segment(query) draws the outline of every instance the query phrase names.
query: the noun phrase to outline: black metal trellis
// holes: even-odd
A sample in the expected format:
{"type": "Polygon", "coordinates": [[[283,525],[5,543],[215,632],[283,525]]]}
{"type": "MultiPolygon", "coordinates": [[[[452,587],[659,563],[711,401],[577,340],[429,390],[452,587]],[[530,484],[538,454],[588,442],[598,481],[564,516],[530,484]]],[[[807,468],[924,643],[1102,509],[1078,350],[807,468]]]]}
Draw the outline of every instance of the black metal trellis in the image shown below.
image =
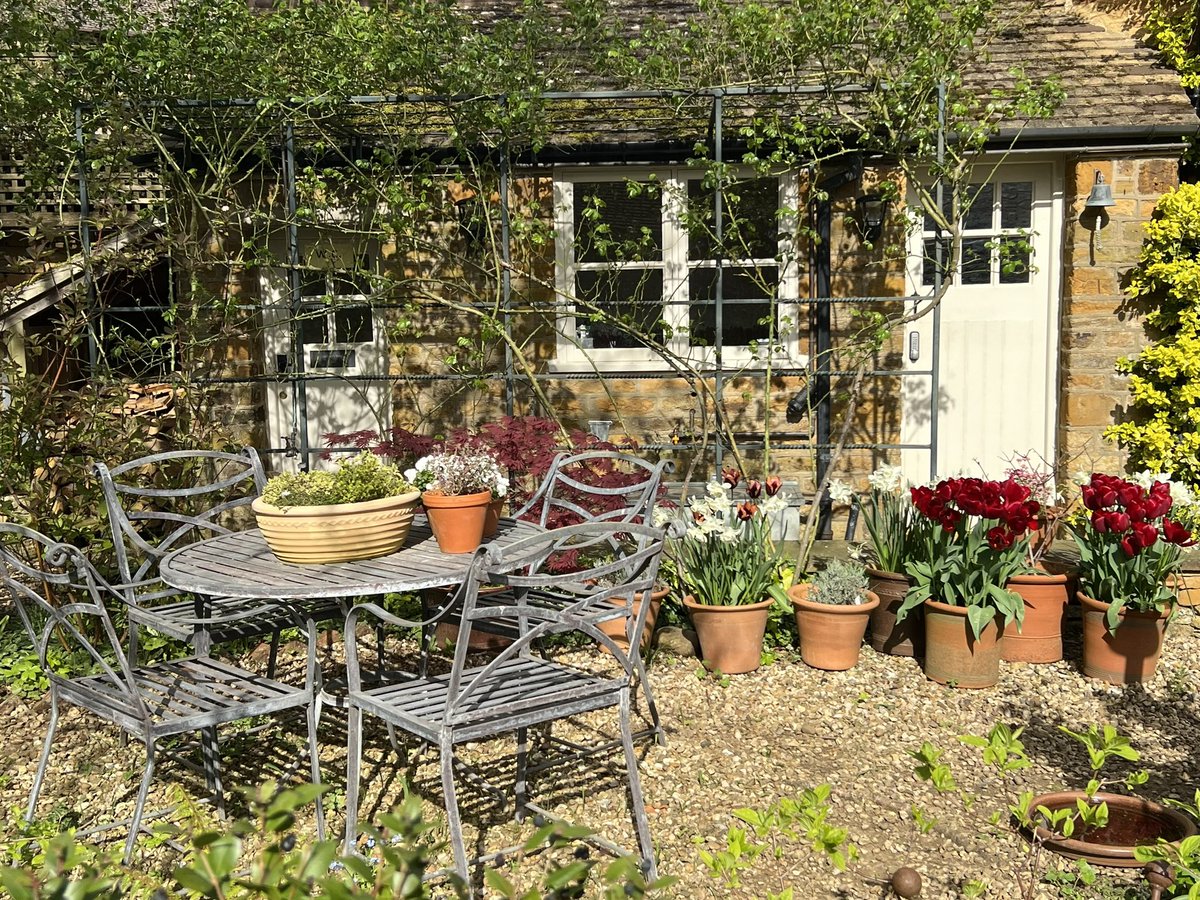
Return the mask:
{"type": "MultiPolygon", "coordinates": [[[[540,100],[585,109],[551,119],[551,135],[545,146],[513,148],[502,135],[488,153],[499,169],[499,232],[501,315],[507,336],[513,325],[512,245],[510,191],[512,177],[566,162],[646,167],[688,161],[697,132],[703,129],[712,160],[719,166],[742,148],[726,137],[765,103],[825,102],[832,93],[851,95],[865,88],[851,85],[833,92],[822,86],[717,88],[705,91],[590,91],[545,93],[540,100]],[[633,116],[622,132],[619,113],[602,122],[586,110],[588,104],[638,105],[663,100],[675,101],[678,109],[705,109],[708,115],[674,116],[668,123],[633,116]]],[[[810,295],[775,299],[774,303],[808,304],[810,363],[809,369],[772,368],[771,376],[810,376],[810,394],[815,399],[811,428],[770,443],[773,450],[805,450],[815,452],[818,483],[828,473],[834,446],[832,380],[852,373],[833,369],[835,348],[831,311],[834,304],[894,304],[919,297],[832,297],[831,203],[826,199],[811,201],[809,213],[817,238],[809,242],[810,295]]],[[[201,379],[208,384],[290,383],[298,447],[267,447],[268,453],[298,453],[305,467],[312,459],[308,423],[308,385],[328,381],[433,383],[472,379],[455,373],[337,376],[306,372],[299,318],[302,310],[300,241],[297,217],[297,159],[300,146],[309,138],[283,110],[280,154],[286,195],[291,367],[284,373],[201,379]]],[[[505,103],[508,99],[411,96],[352,97],[342,105],[353,113],[358,106],[386,110],[386,115],[405,116],[425,108],[423,146],[430,149],[445,139],[451,124],[438,107],[461,102],[505,103]]],[[[921,369],[871,369],[867,378],[930,378],[930,441],[926,443],[879,442],[846,444],[847,449],[928,451],[932,476],[936,462],[939,310],[934,309],[931,366],[921,369]]],[[[504,344],[503,401],[505,414],[512,415],[521,386],[531,381],[559,382],[607,379],[682,379],[673,371],[538,372],[530,375],[514,371],[513,350],[504,344]]],[[[765,378],[765,371],[726,366],[723,341],[726,307],[763,301],[725,298],[725,261],[719,251],[715,257],[713,366],[704,370],[719,397],[730,377],[765,378]]],[[[88,166],[81,112],[76,115],[79,148],[80,236],[86,257],[90,243],[88,166]]],[[[849,157],[842,169],[818,184],[817,196],[854,183],[861,176],[862,159],[849,157]]],[[[254,100],[204,101],[164,101],[195,110],[255,108],[254,100]]],[[[338,134],[362,147],[371,144],[370,131],[351,113],[338,134]]],[[[722,191],[713,191],[713,224],[716,247],[721,246],[725,220],[722,191]]],[[[720,468],[727,448],[721,428],[714,428],[711,444],[715,467],[720,468]]],[[[647,449],[696,449],[701,443],[643,444],[647,449]]],[[[941,242],[936,242],[935,291],[941,283],[941,242]]],[[[764,442],[739,439],[739,446],[753,450],[764,442]]],[[[90,357],[95,362],[95,334],[89,334],[90,357]]],[[[945,91],[939,92],[939,114],[944,117],[945,91]]],[[[372,309],[387,309],[387,303],[372,303],[372,309]]],[[[939,132],[939,152],[944,152],[944,139],[939,132]]]]}

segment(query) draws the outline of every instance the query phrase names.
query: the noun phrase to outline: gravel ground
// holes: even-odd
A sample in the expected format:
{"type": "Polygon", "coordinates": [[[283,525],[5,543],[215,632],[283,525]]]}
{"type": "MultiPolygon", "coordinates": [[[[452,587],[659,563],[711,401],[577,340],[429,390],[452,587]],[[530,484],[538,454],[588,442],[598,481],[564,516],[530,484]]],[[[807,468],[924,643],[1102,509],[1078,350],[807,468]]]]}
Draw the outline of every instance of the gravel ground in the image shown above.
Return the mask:
{"type": "MultiPolygon", "coordinates": [[[[985,691],[954,690],[927,681],[914,660],[882,656],[865,647],[858,667],[842,674],[811,670],[788,652],[753,674],[720,679],[700,674],[696,660],[657,655],[650,673],[669,734],[667,747],[640,742],[642,778],[661,871],[680,878],[671,897],[762,897],[792,886],[796,898],[879,898],[886,895],[877,882],[904,864],[925,876],[924,898],[969,896],[968,881],[987,882],[986,897],[1020,897],[1028,847],[1005,828],[993,829],[986,821],[1021,789],[1039,791],[1081,786],[1088,778],[1083,748],[1057,730],[1061,723],[1078,730],[1094,723],[1114,723],[1142,753],[1150,778],[1140,793],[1149,798],[1191,798],[1200,780],[1198,676],[1193,667],[1200,647],[1200,617],[1182,608],[1172,625],[1157,676],[1146,686],[1114,687],[1085,679],[1071,662],[1042,666],[1003,664],[999,686],[985,691]],[[824,782],[833,789],[828,822],[848,830],[860,858],[841,874],[802,841],[781,840],[778,855],[763,853],[733,888],[707,875],[696,847],[721,848],[739,807],[761,808],[824,782]],[[956,741],[959,734],[985,734],[998,721],[1021,726],[1032,765],[1007,786],[981,764],[979,752],[956,741]],[[963,793],[940,795],[913,775],[912,751],[925,740],[943,749],[963,793]],[[934,825],[923,834],[914,819],[914,808],[934,825]]],[[[123,745],[113,729],[71,709],[64,716],[39,813],[84,825],[129,814],[142,760],[140,745],[123,745]]],[[[620,779],[621,757],[618,751],[590,762],[551,768],[532,781],[533,799],[628,846],[634,846],[620,779]]],[[[435,753],[419,750],[398,762],[380,728],[367,735],[364,816],[385,806],[410,782],[436,821],[440,796],[435,753]]],[[[11,696],[0,703],[6,731],[0,743],[0,799],[10,821],[25,803],[47,717],[45,700],[27,704],[11,696]]],[[[256,734],[227,732],[222,746],[230,767],[226,783],[254,784],[266,776],[305,771],[303,722],[290,721],[256,734]]],[[[465,789],[462,800],[469,827],[485,826],[487,847],[509,845],[523,832],[486,793],[465,789]]],[[[335,711],[322,722],[323,768],[338,797],[344,788],[344,721],[335,711]]],[[[202,781],[179,766],[166,763],[155,785],[151,809],[203,794],[202,781]]],[[[491,758],[512,748],[509,741],[468,747],[465,755],[503,785],[511,772],[491,758]]],[[[612,718],[603,712],[571,724],[562,735],[585,737],[612,733],[612,718]]],[[[141,864],[152,870],[170,866],[170,850],[148,851],[141,864]]],[[[1121,897],[1093,886],[1078,897],[1121,897]]],[[[598,662],[591,649],[567,654],[583,662],[598,662]]],[[[1034,897],[1057,898],[1056,888],[1040,887],[1034,897]]],[[[1078,658],[1078,640],[1070,640],[1068,656],[1078,658]]],[[[339,833],[341,814],[333,812],[330,825],[339,833]]]]}

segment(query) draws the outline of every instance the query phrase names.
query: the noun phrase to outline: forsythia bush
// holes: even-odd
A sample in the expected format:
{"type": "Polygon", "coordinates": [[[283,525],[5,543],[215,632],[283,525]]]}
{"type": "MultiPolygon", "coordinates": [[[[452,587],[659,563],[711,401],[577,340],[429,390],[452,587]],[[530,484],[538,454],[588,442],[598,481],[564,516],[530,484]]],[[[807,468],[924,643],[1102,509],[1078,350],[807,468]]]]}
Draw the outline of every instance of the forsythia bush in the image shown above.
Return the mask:
{"type": "Polygon", "coordinates": [[[1194,488],[1200,487],[1200,184],[1185,184],[1161,198],[1154,219],[1146,225],[1147,236],[1128,289],[1131,296],[1148,310],[1146,320],[1156,331],[1159,338],[1135,356],[1119,359],[1118,371],[1129,374],[1135,420],[1112,426],[1105,433],[1129,451],[1133,463],[1144,469],[1167,472],[1194,488]]]}

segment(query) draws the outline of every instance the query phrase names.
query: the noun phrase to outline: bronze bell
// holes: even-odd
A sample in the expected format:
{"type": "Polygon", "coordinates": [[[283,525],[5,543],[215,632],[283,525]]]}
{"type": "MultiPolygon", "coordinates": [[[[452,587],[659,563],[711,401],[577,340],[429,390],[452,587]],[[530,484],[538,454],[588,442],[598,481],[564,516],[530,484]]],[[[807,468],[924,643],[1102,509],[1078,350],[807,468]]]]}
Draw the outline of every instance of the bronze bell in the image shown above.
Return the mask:
{"type": "Polygon", "coordinates": [[[1116,205],[1112,192],[1112,186],[1106,183],[1101,172],[1096,171],[1094,185],[1085,204],[1086,207],[1111,207],[1116,205]]]}

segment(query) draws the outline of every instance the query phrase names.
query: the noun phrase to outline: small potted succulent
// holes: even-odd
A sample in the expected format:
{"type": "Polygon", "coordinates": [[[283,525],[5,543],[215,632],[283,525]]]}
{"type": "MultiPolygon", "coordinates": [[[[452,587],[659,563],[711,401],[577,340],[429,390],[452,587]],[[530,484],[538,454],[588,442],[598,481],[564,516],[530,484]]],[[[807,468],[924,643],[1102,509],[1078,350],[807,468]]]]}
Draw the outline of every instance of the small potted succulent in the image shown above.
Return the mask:
{"type": "Polygon", "coordinates": [[[490,507],[493,501],[504,497],[508,488],[508,477],[493,455],[472,447],[446,448],[423,457],[405,474],[422,492],[421,497],[434,535],[443,553],[465,553],[474,551],[482,541],[490,507]]]}
{"type": "Polygon", "coordinates": [[[868,589],[868,577],[861,565],[833,559],[825,569],[817,572],[809,582],[793,585],[788,591],[788,596],[794,606],[802,659],[813,668],[836,671],[850,669],[857,663],[860,649],[872,612],[879,604],[879,597],[868,589]]]}
{"type": "Polygon", "coordinates": [[[280,474],[270,479],[263,492],[252,504],[259,527],[272,552],[282,561],[305,564],[343,562],[384,556],[401,548],[406,540],[421,494],[396,467],[385,463],[376,455],[366,452],[339,461],[335,470],[280,474]]]}

